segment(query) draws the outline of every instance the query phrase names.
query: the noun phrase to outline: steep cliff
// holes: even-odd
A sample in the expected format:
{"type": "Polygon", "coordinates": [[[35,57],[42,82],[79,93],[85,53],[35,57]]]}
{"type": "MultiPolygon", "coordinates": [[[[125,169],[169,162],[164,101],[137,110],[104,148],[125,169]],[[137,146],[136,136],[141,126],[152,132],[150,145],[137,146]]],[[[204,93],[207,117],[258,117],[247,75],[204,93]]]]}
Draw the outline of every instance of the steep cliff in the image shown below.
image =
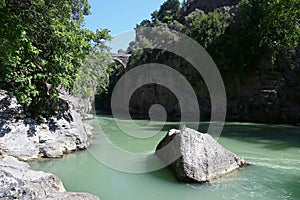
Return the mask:
{"type": "MultiPolygon", "coordinates": [[[[300,124],[300,49],[299,47],[294,50],[292,58],[283,60],[278,63],[279,67],[273,68],[269,62],[262,62],[256,70],[250,70],[246,72],[235,71],[225,71],[221,72],[225,86],[227,95],[227,121],[241,121],[267,123],[279,123],[300,124]]],[[[136,91],[130,100],[130,111],[133,116],[147,116],[151,105],[156,104],[160,104],[164,106],[170,119],[179,119],[180,115],[180,106],[176,97],[169,89],[162,86],[152,84],[141,87],[136,91]]],[[[186,62],[178,58],[171,58],[163,54],[158,58],[158,62],[171,66],[187,78],[189,82],[192,86],[198,98],[201,116],[201,120],[210,120],[211,111],[210,98],[207,88],[200,75],[186,62]]]]}
{"type": "Polygon", "coordinates": [[[188,13],[190,13],[197,9],[198,9],[202,10],[207,13],[217,8],[218,8],[226,6],[232,6],[237,4],[241,1],[239,0],[188,0],[187,3],[187,7],[188,13]]]}

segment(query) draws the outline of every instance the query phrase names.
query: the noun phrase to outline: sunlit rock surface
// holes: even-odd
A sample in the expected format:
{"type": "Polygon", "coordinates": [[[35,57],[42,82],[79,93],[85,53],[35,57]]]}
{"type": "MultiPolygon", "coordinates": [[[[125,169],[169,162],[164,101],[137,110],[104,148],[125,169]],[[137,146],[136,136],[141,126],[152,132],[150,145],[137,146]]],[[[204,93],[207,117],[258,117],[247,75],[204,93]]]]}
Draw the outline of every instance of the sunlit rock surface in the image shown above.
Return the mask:
{"type": "Polygon", "coordinates": [[[177,155],[178,159],[170,165],[170,167],[179,181],[184,182],[208,182],[247,165],[246,161],[221,146],[213,137],[208,134],[204,134],[188,128],[185,128],[181,130],[172,129],[158,145],[156,153],[162,160],[168,163],[171,158],[175,155],[177,155]],[[167,145],[171,145],[164,151],[158,151],[167,145]]]}
{"type": "Polygon", "coordinates": [[[22,109],[21,105],[18,104],[16,99],[7,95],[5,91],[0,91],[0,153],[16,157],[23,160],[32,160],[40,158],[55,158],[63,156],[63,154],[72,152],[78,150],[86,149],[89,145],[91,134],[90,128],[86,127],[83,123],[79,114],[73,110],[69,110],[62,114],[58,114],[47,120],[45,119],[38,123],[34,120],[25,116],[24,112],[22,109]]]}
{"type": "Polygon", "coordinates": [[[70,193],[66,191],[62,183],[59,178],[51,174],[43,172],[37,171],[32,171],[27,163],[21,162],[15,158],[7,156],[2,156],[4,157],[0,157],[0,199],[11,200],[9,199],[30,200],[34,199],[37,200],[57,200],[61,199],[66,200],[70,199],[75,200],[99,200],[99,198],[93,195],[84,193],[70,193]]]}

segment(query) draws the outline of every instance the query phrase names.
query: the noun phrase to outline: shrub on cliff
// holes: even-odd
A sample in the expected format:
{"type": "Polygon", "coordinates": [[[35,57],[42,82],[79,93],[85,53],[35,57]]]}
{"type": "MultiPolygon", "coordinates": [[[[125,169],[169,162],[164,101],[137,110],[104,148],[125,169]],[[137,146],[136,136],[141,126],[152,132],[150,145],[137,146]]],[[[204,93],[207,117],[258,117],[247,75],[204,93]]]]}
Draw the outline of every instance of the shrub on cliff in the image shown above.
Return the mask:
{"type": "Polygon", "coordinates": [[[299,45],[300,33],[299,18],[300,20],[300,1],[296,0],[280,0],[276,1],[268,0],[242,0],[233,20],[224,35],[218,38],[210,48],[209,51],[221,69],[238,70],[246,70],[266,67],[261,64],[267,62],[274,67],[276,67],[276,61],[280,58],[287,55],[289,51],[299,45]]]}
{"type": "MultiPolygon", "coordinates": [[[[137,26],[138,28],[158,26],[167,26],[172,29],[185,33],[197,41],[210,53],[220,70],[227,70],[236,71],[257,69],[263,63],[269,63],[275,67],[276,61],[280,58],[287,55],[289,51],[299,45],[300,35],[300,0],[241,0],[240,5],[232,8],[218,8],[211,12],[207,13],[197,9],[187,15],[187,5],[185,0],[178,12],[174,12],[179,9],[175,6],[171,8],[167,6],[171,2],[177,6],[179,2],[175,0],[169,0],[164,3],[158,11],[152,12],[152,20],[144,20],[137,26]]],[[[152,42],[144,39],[150,47],[152,42]]],[[[134,53],[132,60],[140,60],[135,58],[134,53]]],[[[133,42],[131,46],[138,45],[133,42]]]]}

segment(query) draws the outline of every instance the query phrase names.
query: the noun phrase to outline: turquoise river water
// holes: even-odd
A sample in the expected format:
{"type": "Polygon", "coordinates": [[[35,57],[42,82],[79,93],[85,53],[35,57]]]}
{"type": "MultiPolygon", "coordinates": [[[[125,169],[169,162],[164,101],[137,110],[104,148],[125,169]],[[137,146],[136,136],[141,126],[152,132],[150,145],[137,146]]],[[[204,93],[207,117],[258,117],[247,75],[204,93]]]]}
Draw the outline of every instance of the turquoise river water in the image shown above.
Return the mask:
{"type": "MultiPolygon", "coordinates": [[[[67,190],[71,191],[92,193],[98,196],[103,200],[197,200],[205,199],[212,200],[246,200],[250,199],[261,200],[272,200],[281,199],[285,200],[300,199],[300,127],[284,125],[268,125],[241,123],[226,123],[219,141],[223,146],[244,158],[253,165],[230,174],[218,180],[208,184],[188,184],[178,183],[174,178],[171,172],[167,169],[141,174],[132,174],[118,171],[108,167],[95,158],[89,150],[70,154],[61,159],[35,162],[31,163],[32,168],[36,170],[40,170],[53,173],[62,179],[67,190]]],[[[161,133],[149,139],[136,139],[122,133],[111,117],[101,116],[92,122],[96,128],[94,138],[91,147],[94,150],[101,149],[101,138],[99,134],[98,124],[100,124],[102,130],[112,142],[121,148],[132,152],[153,151],[158,143],[164,136],[169,128],[178,128],[179,124],[167,121],[161,133]]],[[[208,123],[201,123],[199,130],[204,132],[207,129],[208,123]]],[[[146,120],[136,120],[135,122],[140,125],[146,125],[150,122],[146,120]]]]}

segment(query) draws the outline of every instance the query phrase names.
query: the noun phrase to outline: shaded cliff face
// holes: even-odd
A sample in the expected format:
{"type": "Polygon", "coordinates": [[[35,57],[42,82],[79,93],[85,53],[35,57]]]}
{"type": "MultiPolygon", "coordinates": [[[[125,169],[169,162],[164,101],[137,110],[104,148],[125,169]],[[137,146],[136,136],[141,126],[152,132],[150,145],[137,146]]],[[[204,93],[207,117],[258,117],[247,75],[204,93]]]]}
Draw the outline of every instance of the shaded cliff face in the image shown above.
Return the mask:
{"type": "MultiPolygon", "coordinates": [[[[279,123],[300,124],[300,47],[294,51],[293,59],[282,60],[277,68],[272,68],[270,63],[261,63],[255,71],[241,72],[221,72],[223,78],[227,94],[227,121],[240,121],[270,123],[279,123]]],[[[162,86],[152,84],[146,85],[136,90],[130,100],[130,112],[132,116],[143,117],[148,117],[150,107],[155,104],[159,104],[165,107],[169,119],[180,119],[180,106],[176,97],[169,89],[162,86]]],[[[193,88],[197,96],[201,115],[200,120],[210,120],[211,110],[211,103],[207,87],[198,72],[194,70],[192,66],[184,60],[173,55],[165,54],[161,54],[157,59],[157,63],[162,63],[171,66],[185,76],[193,88]]]]}
{"type": "Polygon", "coordinates": [[[300,124],[300,49],[299,47],[294,51],[292,59],[281,60],[277,69],[267,68],[268,64],[264,63],[260,64],[263,69],[248,74],[232,73],[223,73],[223,78],[225,82],[227,93],[229,99],[228,106],[227,121],[248,121],[255,122],[278,123],[283,123],[300,124]]]}
{"type": "Polygon", "coordinates": [[[294,70],[276,71],[260,71],[249,74],[248,76],[235,73],[228,74],[223,74],[228,97],[227,114],[227,121],[245,121],[252,122],[275,123],[281,123],[300,124],[300,70],[295,68],[294,70]]]}
{"type": "Polygon", "coordinates": [[[188,13],[190,13],[197,9],[203,10],[206,14],[207,13],[217,8],[223,7],[226,6],[232,6],[237,4],[241,1],[239,0],[188,0],[187,2],[188,8],[187,6],[188,13]]]}
{"type": "MultiPolygon", "coordinates": [[[[145,85],[135,91],[130,100],[129,108],[131,116],[139,116],[148,117],[149,111],[152,105],[158,104],[163,106],[166,110],[168,119],[172,120],[181,118],[181,114],[182,106],[186,109],[189,114],[193,113],[194,108],[189,107],[193,104],[187,102],[193,99],[189,91],[182,91],[182,90],[187,88],[182,86],[183,84],[180,80],[172,82],[173,91],[169,88],[167,88],[161,85],[153,84],[145,85]],[[183,95],[179,97],[184,99],[183,103],[187,103],[186,105],[180,105],[178,97],[174,93],[172,93],[181,89],[183,95]]],[[[188,62],[184,59],[176,55],[169,52],[165,52],[158,54],[149,52],[146,56],[145,62],[148,63],[155,59],[155,62],[166,65],[171,67],[185,77],[188,82],[195,92],[198,102],[201,102],[200,107],[200,119],[210,118],[210,109],[211,105],[209,99],[209,95],[207,87],[198,71],[188,62]]],[[[139,78],[143,80],[147,78],[147,74],[142,74],[139,78]]],[[[171,73],[168,77],[164,77],[167,79],[172,77],[172,81],[174,77],[171,73]]]]}

